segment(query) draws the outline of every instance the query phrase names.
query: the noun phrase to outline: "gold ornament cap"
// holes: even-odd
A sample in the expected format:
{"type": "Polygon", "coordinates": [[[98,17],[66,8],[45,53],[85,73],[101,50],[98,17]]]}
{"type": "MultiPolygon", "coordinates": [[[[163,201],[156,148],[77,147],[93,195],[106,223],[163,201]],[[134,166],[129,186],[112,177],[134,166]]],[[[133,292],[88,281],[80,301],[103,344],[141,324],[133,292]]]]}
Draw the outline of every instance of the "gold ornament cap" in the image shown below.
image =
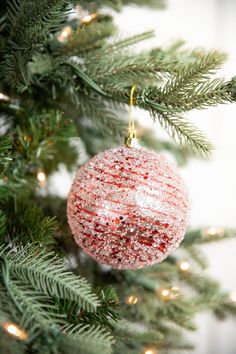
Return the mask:
{"type": "Polygon", "coordinates": [[[127,147],[136,148],[134,147],[139,147],[140,145],[138,141],[137,136],[136,130],[130,130],[128,133],[127,137],[125,139],[125,144],[127,147]]]}

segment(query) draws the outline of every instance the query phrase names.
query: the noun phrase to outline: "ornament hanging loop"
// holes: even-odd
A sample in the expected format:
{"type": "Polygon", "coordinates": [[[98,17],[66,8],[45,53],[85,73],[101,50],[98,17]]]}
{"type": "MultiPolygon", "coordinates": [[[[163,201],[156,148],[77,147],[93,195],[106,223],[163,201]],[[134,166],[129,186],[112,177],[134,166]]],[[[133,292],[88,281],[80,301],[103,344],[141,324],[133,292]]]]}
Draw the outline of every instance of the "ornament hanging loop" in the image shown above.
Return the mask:
{"type": "Polygon", "coordinates": [[[128,147],[137,147],[138,143],[137,140],[137,136],[135,126],[135,122],[132,114],[134,103],[134,94],[136,87],[136,85],[133,85],[130,92],[130,104],[129,115],[128,130],[128,134],[125,140],[125,145],[128,147]]]}

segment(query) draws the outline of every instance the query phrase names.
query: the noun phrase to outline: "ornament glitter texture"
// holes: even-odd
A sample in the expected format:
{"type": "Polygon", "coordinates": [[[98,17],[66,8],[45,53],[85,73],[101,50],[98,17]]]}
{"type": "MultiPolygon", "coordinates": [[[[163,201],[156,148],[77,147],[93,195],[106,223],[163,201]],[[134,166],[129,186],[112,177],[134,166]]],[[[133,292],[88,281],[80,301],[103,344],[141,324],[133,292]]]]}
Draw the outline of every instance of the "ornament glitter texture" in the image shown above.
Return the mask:
{"type": "Polygon", "coordinates": [[[85,164],[77,173],[72,185],[68,198],[67,212],[69,224],[77,244],[88,254],[100,263],[108,264],[117,269],[137,269],[160,262],[168,256],[171,251],[178,247],[184,236],[188,222],[189,206],[188,195],[181,177],[175,167],[163,156],[141,147],[137,148],[132,148],[124,146],[107,150],[98,154],[85,164]]]}

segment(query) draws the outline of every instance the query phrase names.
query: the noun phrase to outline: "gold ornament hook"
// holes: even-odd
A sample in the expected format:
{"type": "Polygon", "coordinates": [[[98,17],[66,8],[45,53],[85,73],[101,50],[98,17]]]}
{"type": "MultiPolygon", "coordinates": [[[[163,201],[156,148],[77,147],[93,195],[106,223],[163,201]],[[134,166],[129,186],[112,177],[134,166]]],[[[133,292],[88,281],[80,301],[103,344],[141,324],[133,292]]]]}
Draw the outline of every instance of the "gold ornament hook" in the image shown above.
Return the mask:
{"type": "Polygon", "coordinates": [[[133,85],[130,92],[130,102],[129,117],[128,130],[128,134],[125,140],[125,145],[128,147],[135,147],[138,145],[137,140],[137,136],[135,126],[135,122],[132,113],[133,108],[134,104],[134,94],[136,87],[136,85],[133,85]]]}

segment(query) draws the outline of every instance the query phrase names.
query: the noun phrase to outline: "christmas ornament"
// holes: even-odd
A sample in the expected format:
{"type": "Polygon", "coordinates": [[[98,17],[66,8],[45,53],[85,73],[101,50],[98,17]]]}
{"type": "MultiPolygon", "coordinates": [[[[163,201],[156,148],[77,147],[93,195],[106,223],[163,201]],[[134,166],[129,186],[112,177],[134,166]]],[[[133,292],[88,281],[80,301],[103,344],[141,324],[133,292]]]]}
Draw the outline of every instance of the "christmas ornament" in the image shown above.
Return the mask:
{"type": "Polygon", "coordinates": [[[163,156],[142,147],[136,147],[136,134],[132,121],[129,126],[129,134],[125,146],[110,149],[98,154],[80,168],[75,177],[69,194],[67,207],[69,224],[77,244],[82,247],[84,251],[99,262],[110,265],[118,269],[135,269],[160,262],[168,256],[170,252],[176,248],[183,238],[187,227],[189,207],[188,196],[182,178],[174,166],[163,156]]]}

